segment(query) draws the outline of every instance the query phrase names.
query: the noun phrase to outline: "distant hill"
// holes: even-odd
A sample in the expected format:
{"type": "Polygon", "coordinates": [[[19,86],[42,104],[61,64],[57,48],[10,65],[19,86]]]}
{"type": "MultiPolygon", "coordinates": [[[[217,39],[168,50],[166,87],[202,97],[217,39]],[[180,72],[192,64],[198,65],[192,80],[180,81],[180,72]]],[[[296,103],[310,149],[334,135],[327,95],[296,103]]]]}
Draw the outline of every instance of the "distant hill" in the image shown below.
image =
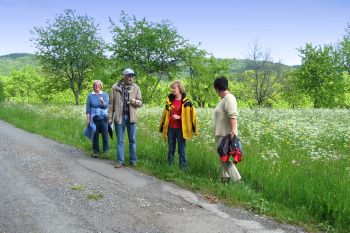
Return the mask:
{"type": "MultiPolygon", "coordinates": [[[[6,55],[0,56],[0,75],[7,75],[14,69],[21,69],[26,67],[27,66],[39,66],[38,62],[35,58],[35,54],[23,53],[13,53],[6,55]]],[[[251,69],[250,65],[250,61],[247,59],[231,59],[234,60],[234,61],[230,69],[231,73],[241,73],[250,69],[251,69]]],[[[299,66],[289,66],[285,65],[285,68],[296,68],[299,66]]]]}
{"type": "MultiPolygon", "coordinates": [[[[230,71],[233,73],[241,73],[252,69],[251,64],[251,60],[247,59],[235,59],[235,61],[231,67],[230,71]]],[[[296,68],[299,66],[290,66],[283,64],[282,64],[284,68],[288,69],[292,68],[296,68]]],[[[278,63],[273,63],[276,64],[278,63]]]]}
{"type": "Polygon", "coordinates": [[[13,53],[6,55],[0,56],[0,75],[7,75],[14,69],[20,69],[24,68],[28,66],[38,66],[38,63],[36,59],[34,54],[24,53],[13,53]]]}

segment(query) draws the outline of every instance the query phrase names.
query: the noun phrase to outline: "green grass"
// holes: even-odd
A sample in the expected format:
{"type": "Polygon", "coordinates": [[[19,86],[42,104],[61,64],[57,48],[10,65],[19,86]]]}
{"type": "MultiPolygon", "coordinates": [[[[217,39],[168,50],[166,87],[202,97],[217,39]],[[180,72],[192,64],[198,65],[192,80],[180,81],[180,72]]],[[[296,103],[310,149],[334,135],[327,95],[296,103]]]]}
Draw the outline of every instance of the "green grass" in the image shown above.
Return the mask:
{"type": "Polygon", "coordinates": [[[81,184],[77,184],[70,187],[71,190],[80,191],[84,191],[86,188],[86,186],[81,184]]]}
{"type": "Polygon", "coordinates": [[[87,199],[96,201],[101,199],[104,198],[104,195],[100,193],[92,192],[94,193],[91,193],[87,195],[87,199]]]}
{"type": "MultiPolygon", "coordinates": [[[[311,231],[323,230],[329,232],[348,232],[350,225],[350,110],[315,110],[311,109],[297,110],[270,110],[266,109],[254,110],[244,109],[240,110],[239,126],[240,134],[244,147],[244,153],[243,162],[237,165],[245,182],[234,184],[224,185],[219,182],[219,163],[212,134],[212,109],[198,109],[198,113],[201,135],[187,142],[187,152],[189,167],[185,172],[176,167],[169,167],[166,161],[167,145],[157,131],[161,112],[161,108],[149,108],[143,107],[139,113],[139,119],[137,134],[137,147],[138,165],[136,169],[174,183],[189,189],[218,197],[222,201],[230,205],[238,205],[261,214],[267,214],[283,222],[296,223],[311,231]]],[[[81,148],[91,154],[91,144],[82,134],[85,123],[84,115],[84,107],[37,106],[9,104],[0,104],[0,118],[29,131],[40,134],[58,141],[81,148]]],[[[106,159],[115,159],[115,148],[116,144],[115,140],[110,142],[111,150],[106,159]]]]}

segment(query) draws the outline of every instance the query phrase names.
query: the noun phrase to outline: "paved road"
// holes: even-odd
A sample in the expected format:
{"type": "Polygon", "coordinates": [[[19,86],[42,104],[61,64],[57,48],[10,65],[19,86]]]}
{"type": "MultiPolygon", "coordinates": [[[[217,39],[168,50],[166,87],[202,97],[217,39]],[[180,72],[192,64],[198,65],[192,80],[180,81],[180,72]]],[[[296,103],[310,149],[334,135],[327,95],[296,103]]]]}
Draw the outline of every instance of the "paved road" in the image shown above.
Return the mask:
{"type": "Polygon", "coordinates": [[[133,232],[205,232],[211,233],[220,232],[298,232],[301,230],[292,226],[278,224],[263,217],[256,216],[238,208],[230,208],[220,204],[211,204],[207,202],[199,195],[128,168],[115,169],[109,161],[89,158],[82,152],[76,149],[18,129],[0,120],[0,233],[39,232],[55,232],[59,233],[78,232],[120,232],[124,233],[133,232]],[[98,200],[93,200],[94,197],[102,197],[98,200]]]}

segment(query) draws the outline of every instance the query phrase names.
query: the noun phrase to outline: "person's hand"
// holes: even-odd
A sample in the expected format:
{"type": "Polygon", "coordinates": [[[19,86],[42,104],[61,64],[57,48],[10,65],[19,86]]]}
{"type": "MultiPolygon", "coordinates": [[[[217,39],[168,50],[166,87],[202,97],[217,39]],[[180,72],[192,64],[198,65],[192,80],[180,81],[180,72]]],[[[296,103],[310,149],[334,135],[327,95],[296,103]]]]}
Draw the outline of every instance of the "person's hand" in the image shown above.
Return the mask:
{"type": "Polygon", "coordinates": [[[99,99],[103,106],[104,104],[105,106],[105,102],[102,96],[100,96],[99,99]]]}
{"type": "Polygon", "coordinates": [[[173,117],[175,120],[179,120],[181,117],[179,115],[175,114],[174,113],[173,117]]]}
{"type": "Polygon", "coordinates": [[[132,105],[136,104],[136,100],[132,98],[131,97],[130,102],[132,105]]]}
{"type": "Polygon", "coordinates": [[[91,124],[90,123],[90,114],[87,114],[87,125],[91,124]]]}

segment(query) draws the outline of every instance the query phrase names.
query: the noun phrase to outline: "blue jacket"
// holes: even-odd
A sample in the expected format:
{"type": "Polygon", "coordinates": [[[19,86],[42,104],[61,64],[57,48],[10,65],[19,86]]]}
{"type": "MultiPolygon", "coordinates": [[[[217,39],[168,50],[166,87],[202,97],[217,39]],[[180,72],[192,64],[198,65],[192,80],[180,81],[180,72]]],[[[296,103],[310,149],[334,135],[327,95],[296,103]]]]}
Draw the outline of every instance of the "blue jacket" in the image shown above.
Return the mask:
{"type": "Polygon", "coordinates": [[[88,96],[87,100],[86,109],[86,114],[90,114],[90,124],[86,127],[84,131],[84,134],[91,142],[96,131],[96,126],[93,120],[95,118],[99,120],[107,118],[108,114],[108,96],[106,93],[102,92],[101,94],[90,93],[88,96]],[[104,100],[105,104],[103,106],[99,98],[101,96],[102,96],[104,100]]]}
{"type": "MultiPolygon", "coordinates": [[[[104,92],[98,93],[100,94],[96,94],[93,92],[89,94],[87,98],[86,109],[86,114],[88,114],[88,112],[91,116],[91,109],[97,109],[97,108],[105,110],[106,111],[100,112],[103,114],[101,115],[95,115],[97,119],[101,120],[107,117],[107,116],[108,115],[103,113],[107,113],[108,103],[109,105],[109,100],[108,95],[104,92]],[[102,97],[105,103],[103,106],[100,100],[100,97],[102,97]]],[[[93,118],[91,117],[90,119],[92,120],[93,118]]]]}

